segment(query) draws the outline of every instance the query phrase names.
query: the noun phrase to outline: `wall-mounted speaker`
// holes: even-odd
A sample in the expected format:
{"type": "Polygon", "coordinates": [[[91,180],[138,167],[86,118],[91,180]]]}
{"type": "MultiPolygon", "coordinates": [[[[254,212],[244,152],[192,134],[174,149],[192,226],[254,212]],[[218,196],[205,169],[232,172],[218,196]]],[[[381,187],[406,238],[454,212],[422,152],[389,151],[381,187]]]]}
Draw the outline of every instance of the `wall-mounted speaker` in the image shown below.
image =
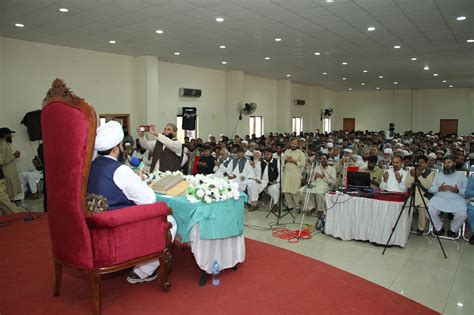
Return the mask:
{"type": "Polygon", "coordinates": [[[180,88],[179,91],[179,96],[182,97],[201,97],[202,93],[203,92],[199,89],[184,88],[180,88]]]}
{"type": "Polygon", "coordinates": [[[294,105],[301,105],[299,106],[305,105],[305,100],[298,99],[294,99],[294,105]]]}

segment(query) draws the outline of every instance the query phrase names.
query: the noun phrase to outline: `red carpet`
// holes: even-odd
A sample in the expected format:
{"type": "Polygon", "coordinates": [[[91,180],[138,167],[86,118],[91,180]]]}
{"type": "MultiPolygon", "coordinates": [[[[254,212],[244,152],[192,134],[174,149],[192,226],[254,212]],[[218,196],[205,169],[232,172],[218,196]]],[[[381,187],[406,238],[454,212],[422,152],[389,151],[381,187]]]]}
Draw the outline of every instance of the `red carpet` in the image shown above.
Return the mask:
{"type": "MultiPolygon", "coordinates": [[[[394,314],[436,314],[434,311],[382,287],[316,260],[273,246],[247,239],[247,261],[239,267],[238,271],[226,270],[222,273],[220,286],[214,287],[209,282],[204,288],[197,285],[199,273],[189,249],[178,247],[174,252],[174,268],[171,278],[172,285],[168,293],[161,292],[156,281],[144,284],[131,285],[125,282],[125,273],[117,273],[102,282],[102,314],[156,314],[160,313],[183,314],[394,314]]],[[[16,221],[10,227],[0,227],[0,314],[89,314],[91,310],[88,282],[65,274],[63,278],[61,296],[57,298],[52,298],[53,278],[53,268],[47,220],[46,217],[31,222],[16,221]]],[[[8,218],[3,216],[0,221],[8,218]]]]}

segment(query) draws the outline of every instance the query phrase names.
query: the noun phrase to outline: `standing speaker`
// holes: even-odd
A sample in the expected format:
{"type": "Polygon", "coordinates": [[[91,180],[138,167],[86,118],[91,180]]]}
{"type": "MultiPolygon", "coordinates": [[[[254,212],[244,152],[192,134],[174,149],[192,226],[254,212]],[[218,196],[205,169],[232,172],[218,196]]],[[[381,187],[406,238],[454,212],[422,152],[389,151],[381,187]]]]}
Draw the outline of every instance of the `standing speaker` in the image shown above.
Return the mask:
{"type": "Polygon", "coordinates": [[[195,130],[196,128],[196,123],[197,111],[196,107],[183,107],[182,110],[182,127],[180,127],[184,130],[195,130]]]}

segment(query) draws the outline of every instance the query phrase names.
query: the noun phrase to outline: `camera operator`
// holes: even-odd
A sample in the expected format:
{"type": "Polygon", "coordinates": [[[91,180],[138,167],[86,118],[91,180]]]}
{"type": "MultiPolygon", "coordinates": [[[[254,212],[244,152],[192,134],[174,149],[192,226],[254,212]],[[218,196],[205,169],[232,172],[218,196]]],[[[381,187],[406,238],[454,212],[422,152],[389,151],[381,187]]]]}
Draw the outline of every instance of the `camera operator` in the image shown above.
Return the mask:
{"type": "Polygon", "coordinates": [[[417,235],[422,235],[425,229],[426,225],[426,212],[427,210],[424,205],[422,198],[424,198],[426,205],[431,197],[431,195],[428,191],[432,183],[435,176],[435,172],[431,171],[427,166],[427,157],[423,155],[418,157],[416,162],[415,167],[410,170],[405,182],[406,187],[410,189],[414,183],[416,178],[418,179],[419,187],[421,191],[421,195],[419,190],[415,188],[415,201],[414,205],[418,212],[417,235]]]}

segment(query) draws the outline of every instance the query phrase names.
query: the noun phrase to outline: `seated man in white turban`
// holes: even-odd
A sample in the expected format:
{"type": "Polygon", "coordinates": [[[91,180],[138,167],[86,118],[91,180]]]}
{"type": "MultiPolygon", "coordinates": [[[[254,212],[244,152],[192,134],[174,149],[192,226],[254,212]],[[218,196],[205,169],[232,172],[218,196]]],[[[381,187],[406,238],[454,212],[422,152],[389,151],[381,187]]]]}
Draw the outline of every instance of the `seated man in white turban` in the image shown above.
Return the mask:
{"type": "MultiPolygon", "coordinates": [[[[136,174],[128,167],[123,164],[123,147],[122,142],[124,135],[121,124],[112,120],[97,129],[95,148],[98,152],[98,157],[92,162],[89,176],[88,189],[88,193],[91,193],[104,196],[107,200],[108,206],[107,210],[120,211],[121,208],[142,204],[150,204],[156,202],[156,196],[152,189],[136,174]]],[[[128,274],[127,281],[132,284],[143,282],[151,281],[157,278],[157,270],[159,266],[159,260],[155,260],[135,267],[128,274]]],[[[169,214],[167,218],[172,225],[171,232],[173,241],[176,234],[177,226],[175,219],[169,214]]]]}

